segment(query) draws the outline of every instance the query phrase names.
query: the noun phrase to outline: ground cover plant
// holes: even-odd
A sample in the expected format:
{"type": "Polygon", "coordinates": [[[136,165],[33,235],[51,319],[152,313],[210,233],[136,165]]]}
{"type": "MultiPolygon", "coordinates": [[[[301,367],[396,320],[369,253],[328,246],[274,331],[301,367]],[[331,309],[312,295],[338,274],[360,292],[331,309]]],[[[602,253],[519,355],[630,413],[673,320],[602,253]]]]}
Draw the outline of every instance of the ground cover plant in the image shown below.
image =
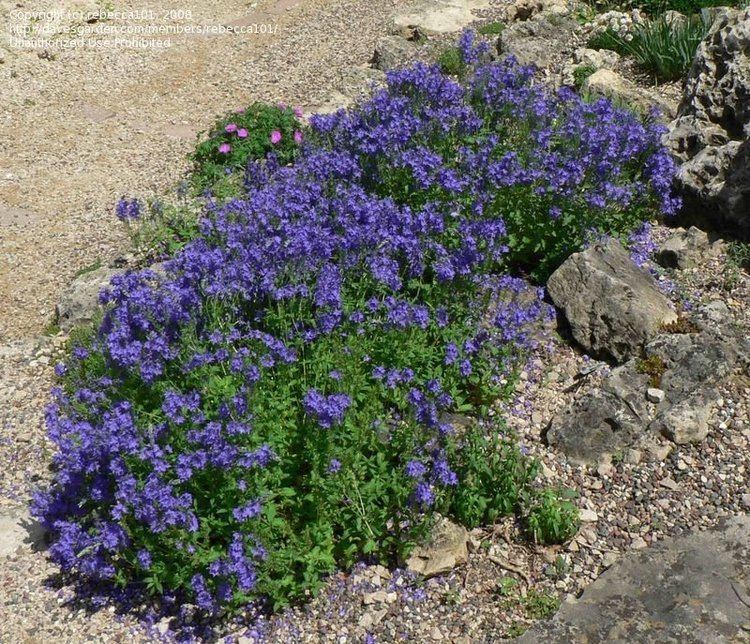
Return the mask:
{"type": "Polygon", "coordinates": [[[52,532],[51,555],[67,574],[187,599],[210,614],[254,605],[277,607],[316,591],[327,573],[365,558],[398,565],[440,512],[471,527],[514,513],[538,541],[563,541],[575,531],[577,512],[560,493],[535,487],[536,464],[523,457],[500,421],[459,430],[446,421],[445,411],[483,416],[494,402],[510,395],[525,355],[535,344],[534,325],[551,312],[538,289],[508,271],[525,271],[541,279],[594,235],[627,235],[656,212],[671,213],[679,204],[668,195],[674,166],[659,142],[663,128],[601,100],[589,105],[567,89],[555,95],[533,82],[533,72],[514,63],[478,64],[486,47],[467,31],[458,44],[468,74],[461,83],[424,64],[389,73],[386,88],[355,109],[313,118],[308,138],[292,165],[273,151],[244,169],[244,194],[224,202],[209,201],[197,234],[157,273],[147,270],[117,277],[101,298],[108,308],[100,327],[76,338],[46,419],[56,447],[54,483],[35,497],[34,510],[52,532]]]}
{"type": "Polygon", "coordinates": [[[233,112],[219,119],[203,141],[198,144],[192,156],[194,167],[190,178],[195,191],[201,192],[209,188],[215,196],[223,193],[224,183],[229,183],[225,190],[232,192],[231,184],[234,171],[244,172],[248,158],[260,159],[273,151],[280,163],[285,164],[294,160],[302,140],[301,109],[282,105],[273,106],[262,103],[254,103],[246,108],[233,112]]]}

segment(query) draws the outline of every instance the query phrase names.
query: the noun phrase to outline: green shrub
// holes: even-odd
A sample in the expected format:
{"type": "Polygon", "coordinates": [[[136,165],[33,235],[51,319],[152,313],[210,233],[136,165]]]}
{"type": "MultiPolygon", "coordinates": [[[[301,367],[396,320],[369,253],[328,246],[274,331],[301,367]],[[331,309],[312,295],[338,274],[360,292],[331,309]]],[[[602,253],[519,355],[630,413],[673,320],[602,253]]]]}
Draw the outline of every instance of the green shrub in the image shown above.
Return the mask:
{"type": "Polygon", "coordinates": [[[437,62],[440,68],[443,73],[451,76],[462,77],[466,71],[466,65],[463,60],[459,49],[454,46],[449,46],[444,49],[440,55],[437,62]]]}
{"type": "Polygon", "coordinates": [[[574,81],[574,86],[579,89],[582,88],[587,78],[588,78],[597,71],[595,67],[591,65],[580,65],[574,69],[573,73],[574,81]]]}
{"type": "Polygon", "coordinates": [[[504,30],[506,26],[503,22],[492,22],[479,27],[478,32],[482,35],[497,35],[501,34],[504,30]]]}
{"type": "Polygon", "coordinates": [[[525,523],[527,532],[536,542],[545,543],[562,543],[573,537],[577,532],[579,524],[579,511],[572,502],[564,498],[562,494],[553,490],[543,490],[535,495],[534,499],[530,503],[530,509],[525,523]]]}
{"type": "Polygon", "coordinates": [[[273,106],[262,103],[254,103],[247,108],[220,118],[209,132],[206,140],[198,144],[192,156],[194,165],[191,177],[194,188],[199,192],[212,188],[236,170],[244,171],[249,161],[263,159],[272,151],[282,165],[289,163],[296,157],[302,137],[302,126],[294,109],[284,106],[273,106]]]}

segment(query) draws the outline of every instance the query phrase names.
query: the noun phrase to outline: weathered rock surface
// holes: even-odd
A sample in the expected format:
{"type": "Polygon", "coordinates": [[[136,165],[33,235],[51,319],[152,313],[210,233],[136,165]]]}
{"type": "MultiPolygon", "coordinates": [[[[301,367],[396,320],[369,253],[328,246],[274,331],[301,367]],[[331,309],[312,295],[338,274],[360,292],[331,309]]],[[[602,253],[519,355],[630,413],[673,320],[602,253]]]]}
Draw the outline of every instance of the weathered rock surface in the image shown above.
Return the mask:
{"type": "Polygon", "coordinates": [[[666,268],[673,268],[684,269],[696,266],[707,256],[718,252],[720,248],[719,243],[711,243],[706,232],[693,226],[686,230],[679,227],[674,234],[661,245],[656,254],[656,262],[666,268]]]}
{"type": "Polygon", "coordinates": [[[662,366],[657,396],[651,374],[643,373],[644,360],[634,358],[614,370],[602,384],[575,401],[551,420],[546,435],[547,442],[576,461],[594,463],[603,455],[619,451],[660,434],[678,444],[701,442],[708,434],[710,413],[719,396],[717,386],[739,366],[746,366],[750,357],[750,339],[728,321],[728,312],[721,302],[700,308],[693,319],[695,333],[663,333],[645,347],[646,359],[662,366]]]}
{"type": "Polygon", "coordinates": [[[638,86],[611,69],[601,68],[587,78],[583,85],[583,89],[591,95],[605,97],[617,103],[624,103],[647,113],[651,108],[657,107],[665,114],[670,117],[676,113],[676,106],[658,95],[638,86]]]}
{"type": "Polygon", "coordinates": [[[729,231],[741,237],[750,238],[750,10],[720,10],[710,32],[700,45],[687,79],[678,117],[671,125],[667,141],[673,150],[684,161],[677,180],[685,201],[684,212],[689,217],[729,231]]]}
{"type": "Polygon", "coordinates": [[[534,65],[540,68],[550,67],[554,61],[568,45],[572,33],[577,26],[575,22],[562,16],[551,16],[539,15],[530,20],[513,24],[503,30],[498,41],[498,52],[503,55],[513,56],[523,65],[534,65]]]}
{"type": "Polygon", "coordinates": [[[108,286],[113,276],[121,272],[117,269],[106,267],[102,267],[78,276],[63,292],[57,304],[57,317],[60,328],[66,332],[77,326],[90,323],[100,309],[98,298],[102,289],[108,286]]]}
{"type": "Polygon", "coordinates": [[[454,523],[444,517],[439,517],[433,529],[428,543],[415,549],[407,562],[407,568],[412,571],[425,577],[435,576],[448,572],[458,565],[465,564],[468,559],[468,551],[467,544],[469,536],[465,528],[454,523]]]}
{"type": "Polygon", "coordinates": [[[730,519],[718,528],[669,539],[647,549],[625,555],[586,589],[579,600],[564,603],[552,620],[539,623],[515,641],[524,644],[568,644],[572,642],[653,642],[683,644],[745,642],[750,641],[750,634],[747,629],[750,613],[750,516],[744,515],[730,519]]]}
{"type": "Polygon", "coordinates": [[[342,73],[339,88],[342,94],[353,98],[357,98],[369,96],[373,87],[378,88],[383,86],[385,81],[385,75],[381,70],[363,66],[358,66],[345,69],[342,73]]]}
{"type": "Polygon", "coordinates": [[[396,28],[403,31],[413,28],[422,33],[448,33],[458,31],[469,25],[476,17],[472,11],[486,9],[490,6],[490,0],[419,0],[394,16],[393,21],[396,28]]]}
{"type": "Polygon", "coordinates": [[[376,43],[372,61],[376,69],[386,71],[405,64],[414,57],[415,49],[415,45],[410,41],[403,37],[395,35],[381,37],[376,43]]]}
{"type": "Polygon", "coordinates": [[[656,335],[661,325],[675,320],[676,316],[667,298],[659,291],[650,275],[635,265],[617,240],[609,240],[569,257],[548,280],[547,289],[555,305],[562,311],[569,323],[574,337],[588,352],[621,361],[639,353],[645,343],[656,335]]]}
{"type": "Polygon", "coordinates": [[[34,549],[40,548],[44,541],[44,531],[40,524],[31,518],[28,513],[19,511],[0,514],[0,557],[12,555],[21,547],[28,547],[34,549]]]}

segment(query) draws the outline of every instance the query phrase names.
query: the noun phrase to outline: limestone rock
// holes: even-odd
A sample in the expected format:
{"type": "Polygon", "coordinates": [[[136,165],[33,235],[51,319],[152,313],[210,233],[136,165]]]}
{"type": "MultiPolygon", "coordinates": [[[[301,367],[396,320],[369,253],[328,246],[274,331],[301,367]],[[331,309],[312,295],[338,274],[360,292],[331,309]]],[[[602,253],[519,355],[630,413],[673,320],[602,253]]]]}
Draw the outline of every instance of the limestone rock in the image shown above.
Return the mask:
{"type": "Polygon", "coordinates": [[[652,427],[677,444],[699,443],[707,437],[710,428],[708,423],[711,406],[710,401],[718,396],[713,391],[711,394],[694,396],[671,407],[659,416],[651,423],[652,427]]]}
{"type": "Polygon", "coordinates": [[[748,602],[750,595],[750,517],[742,515],[731,519],[716,529],[693,532],[683,536],[667,539],[649,548],[629,552],[607,570],[574,602],[565,602],[551,620],[539,622],[516,641],[522,644],[567,644],[571,642],[636,642],[693,643],[704,642],[727,643],[748,641],[748,602]]]}
{"type": "Polygon", "coordinates": [[[658,95],[640,87],[610,69],[600,69],[587,78],[583,85],[583,89],[591,95],[605,97],[617,103],[626,104],[647,113],[652,107],[657,107],[668,116],[674,116],[676,110],[674,105],[658,95]]]}
{"type": "Polygon", "coordinates": [[[461,30],[477,18],[472,11],[490,8],[490,0],[418,0],[393,17],[393,21],[396,29],[401,31],[412,28],[421,33],[449,33],[461,30]]]}
{"type": "Polygon", "coordinates": [[[576,23],[564,17],[556,16],[538,16],[531,20],[515,23],[504,29],[498,42],[498,50],[500,54],[514,56],[521,65],[534,65],[540,68],[548,68],[566,47],[572,33],[576,27],[576,23]]]}
{"type": "Polygon", "coordinates": [[[693,226],[687,230],[679,228],[658,250],[656,256],[657,263],[666,268],[686,269],[697,265],[708,255],[718,251],[719,246],[710,242],[707,233],[693,226]]]}
{"type": "Polygon", "coordinates": [[[66,332],[78,326],[90,323],[101,309],[98,298],[101,291],[108,286],[113,276],[123,272],[119,270],[107,267],[101,267],[78,276],[63,292],[57,304],[57,318],[60,328],[66,332]]]}
{"type": "Polygon", "coordinates": [[[372,62],[376,69],[386,71],[403,65],[413,58],[416,49],[414,44],[405,38],[397,35],[383,36],[377,41],[374,52],[372,62]]]}
{"type": "Polygon", "coordinates": [[[406,563],[409,570],[425,577],[430,577],[446,573],[459,565],[465,564],[468,559],[468,553],[467,542],[469,538],[468,531],[444,517],[438,517],[427,544],[415,548],[406,563]]]}
{"type": "Polygon", "coordinates": [[[621,361],[639,353],[644,345],[656,335],[661,325],[677,320],[668,300],[657,288],[652,277],[633,263],[628,254],[616,240],[609,240],[569,257],[548,280],[547,289],[555,305],[562,311],[569,323],[574,338],[590,353],[621,361]]]}
{"type": "Polygon", "coordinates": [[[644,348],[646,357],[663,366],[658,389],[651,387],[651,375],[642,372],[642,360],[634,358],[616,369],[596,388],[574,401],[551,420],[546,433],[546,442],[577,462],[596,463],[605,455],[618,451],[626,452],[631,446],[638,445],[649,451],[647,444],[656,440],[660,434],[678,444],[699,442],[708,435],[710,411],[719,398],[718,385],[738,367],[750,361],[750,340],[742,330],[735,329],[722,307],[713,303],[700,308],[691,319],[696,328],[695,333],[662,333],[644,348]],[[653,405],[646,405],[647,398],[653,405]]]}
{"type": "Polygon", "coordinates": [[[0,557],[12,556],[20,547],[29,547],[33,549],[40,549],[44,543],[45,533],[41,525],[30,517],[28,513],[24,511],[12,512],[6,511],[0,514],[0,557]]]}

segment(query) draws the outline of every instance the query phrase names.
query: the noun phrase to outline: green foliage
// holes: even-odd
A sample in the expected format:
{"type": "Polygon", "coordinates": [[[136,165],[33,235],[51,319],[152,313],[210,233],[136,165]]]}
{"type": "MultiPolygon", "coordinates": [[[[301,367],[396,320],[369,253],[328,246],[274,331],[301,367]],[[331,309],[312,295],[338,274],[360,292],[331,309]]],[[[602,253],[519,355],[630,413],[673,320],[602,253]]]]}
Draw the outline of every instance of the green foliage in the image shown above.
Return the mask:
{"type": "Polygon", "coordinates": [[[504,30],[506,26],[503,22],[495,21],[497,22],[491,22],[480,27],[479,26],[478,32],[482,35],[497,35],[501,34],[504,30]]]}
{"type": "Polygon", "coordinates": [[[538,468],[536,464],[523,457],[515,444],[496,433],[488,437],[472,427],[455,447],[460,448],[460,453],[454,447],[451,460],[461,465],[455,470],[460,480],[466,482],[450,496],[447,513],[470,529],[483,524],[492,524],[500,517],[512,514],[521,503],[522,496],[536,476],[538,468]]]}
{"type": "Polygon", "coordinates": [[[445,74],[458,77],[462,77],[466,72],[467,67],[462,58],[460,50],[455,46],[448,46],[441,53],[437,61],[441,71],[445,74]]]}
{"type": "Polygon", "coordinates": [[[689,69],[698,46],[707,33],[711,25],[705,17],[694,16],[684,20],[669,20],[661,16],[634,27],[630,41],[611,30],[606,30],[589,40],[589,47],[596,49],[608,49],[633,58],[645,70],[654,75],[657,79],[667,81],[676,80],[684,76],[689,69]]]}
{"type": "Polygon", "coordinates": [[[638,372],[650,376],[649,383],[653,388],[660,388],[662,377],[667,368],[667,365],[661,357],[657,355],[653,355],[646,358],[639,359],[636,364],[636,369],[638,372]]]}
{"type": "Polygon", "coordinates": [[[555,613],[558,609],[561,601],[554,595],[536,590],[532,587],[522,601],[522,604],[528,616],[532,619],[544,619],[549,617],[555,613]]]}
{"type": "Polygon", "coordinates": [[[730,290],[737,286],[741,281],[743,273],[750,271],[750,243],[745,243],[737,241],[732,241],[728,244],[724,274],[724,288],[730,290]]]}
{"type": "Polygon", "coordinates": [[[147,204],[139,218],[126,223],[134,248],[138,256],[147,260],[154,261],[173,256],[198,234],[199,215],[202,206],[194,200],[184,199],[174,205],[158,200],[154,200],[147,204]]]}
{"type": "Polygon", "coordinates": [[[526,530],[535,542],[550,544],[562,543],[574,536],[578,529],[579,523],[579,511],[572,502],[564,498],[562,493],[549,489],[545,489],[535,495],[530,504],[530,509],[526,518],[526,530]]]}
{"type": "Polygon", "coordinates": [[[249,161],[265,158],[269,152],[274,152],[282,165],[292,162],[296,156],[299,145],[295,138],[295,132],[301,132],[302,126],[292,109],[288,107],[273,106],[262,103],[254,103],[244,110],[229,114],[219,119],[209,132],[206,140],[198,144],[191,158],[194,164],[191,180],[196,192],[202,192],[224,182],[226,176],[239,170],[240,178],[249,161]],[[280,132],[281,140],[274,144],[271,138],[273,132],[280,132]],[[222,151],[221,145],[229,146],[229,152],[222,151]]]}
{"type": "Polygon", "coordinates": [[[595,67],[591,65],[580,65],[574,69],[573,73],[574,81],[574,86],[579,89],[581,89],[585,82],[588,77],[589,77],[597,71],[595,67]]]}

